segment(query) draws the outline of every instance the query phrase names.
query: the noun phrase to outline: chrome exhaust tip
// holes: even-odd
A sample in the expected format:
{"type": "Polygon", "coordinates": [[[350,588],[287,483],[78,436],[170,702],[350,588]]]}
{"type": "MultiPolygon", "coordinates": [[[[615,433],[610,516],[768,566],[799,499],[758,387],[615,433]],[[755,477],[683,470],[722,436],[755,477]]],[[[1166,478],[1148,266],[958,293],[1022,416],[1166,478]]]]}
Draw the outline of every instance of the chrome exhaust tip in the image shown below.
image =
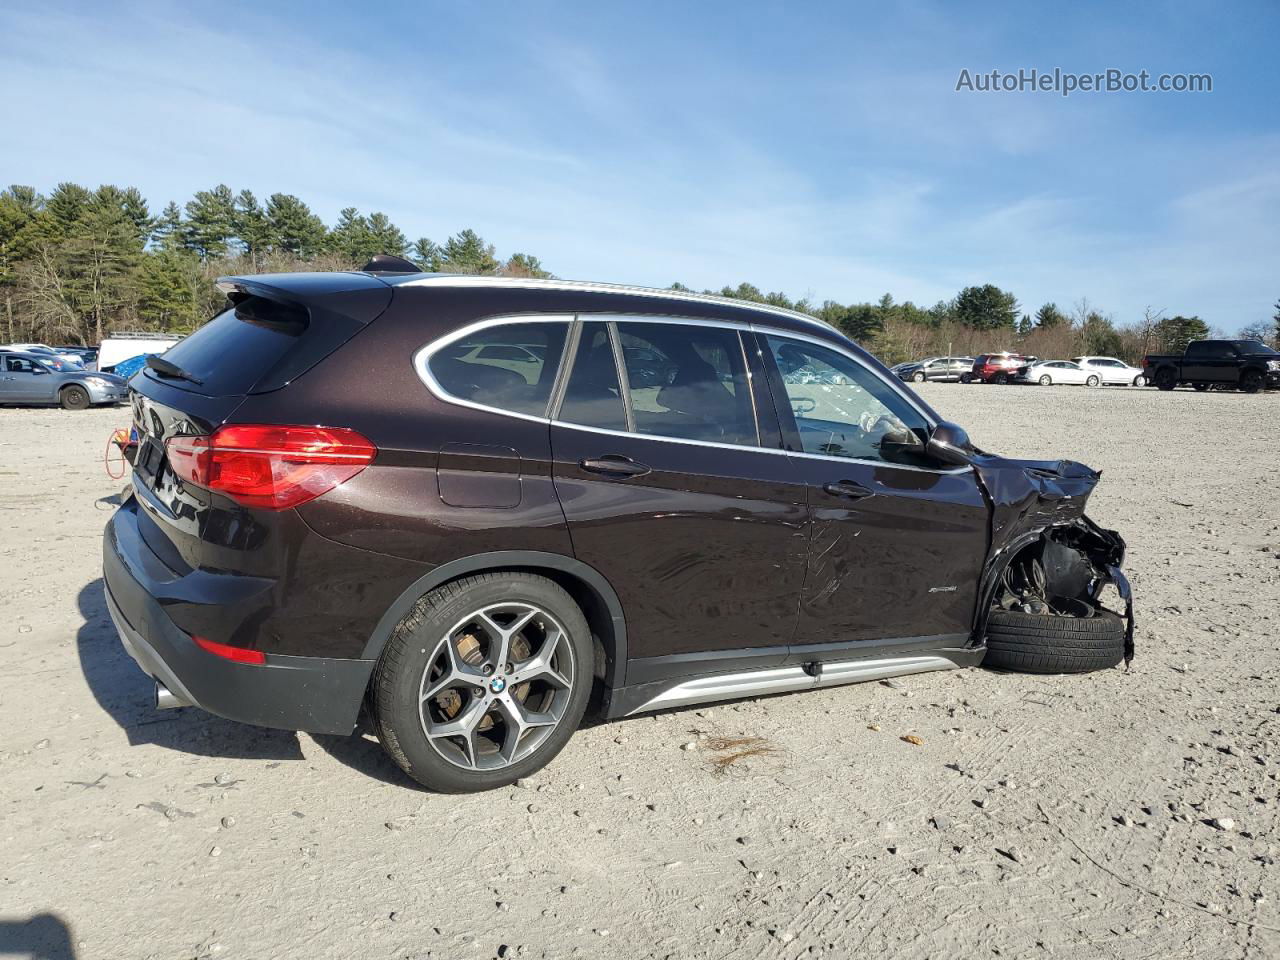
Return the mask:
{"type": "Polygon", "coordinates": [[[156,681],[155,688],[155,708],[159,710],[173,709],[190,705],[173,693],[169,688],[159,681],[156,681]]]}

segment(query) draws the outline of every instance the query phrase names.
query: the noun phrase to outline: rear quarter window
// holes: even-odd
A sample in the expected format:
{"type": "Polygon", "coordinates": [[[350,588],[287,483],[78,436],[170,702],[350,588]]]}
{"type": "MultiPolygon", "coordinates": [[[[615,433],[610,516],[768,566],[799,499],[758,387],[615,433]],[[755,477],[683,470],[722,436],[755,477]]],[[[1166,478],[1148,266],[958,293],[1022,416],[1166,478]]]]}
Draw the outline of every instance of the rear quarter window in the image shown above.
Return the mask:
{"type": "Polygon", "coordinates": [[[449,397],[504,411],[539,417],[545,416],[568,329],[568,320],[540,321],[531,320],[497,324],[460,337],[431,351],[425,367],[441,391],[449,397]]]}

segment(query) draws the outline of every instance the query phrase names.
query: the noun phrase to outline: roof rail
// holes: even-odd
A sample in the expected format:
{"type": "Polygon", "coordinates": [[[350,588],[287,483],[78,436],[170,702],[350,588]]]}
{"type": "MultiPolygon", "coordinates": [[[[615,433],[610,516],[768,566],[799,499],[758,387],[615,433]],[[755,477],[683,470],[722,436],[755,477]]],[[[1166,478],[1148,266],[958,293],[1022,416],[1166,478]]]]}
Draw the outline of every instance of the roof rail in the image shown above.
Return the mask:
{"type": "Polygon", "coordinates": [[[139,331],[113,331],[108,333],[107,339],[122,339],[179,340],[183,339],[183,335],[174,333],[139,331]]]}

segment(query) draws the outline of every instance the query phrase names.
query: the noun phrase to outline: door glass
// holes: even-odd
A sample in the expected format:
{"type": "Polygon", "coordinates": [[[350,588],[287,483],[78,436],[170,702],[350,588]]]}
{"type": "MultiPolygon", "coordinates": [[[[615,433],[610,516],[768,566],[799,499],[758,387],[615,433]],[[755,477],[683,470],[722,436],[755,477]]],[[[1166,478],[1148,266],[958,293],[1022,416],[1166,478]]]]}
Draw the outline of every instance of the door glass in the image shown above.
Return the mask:
{"type": "Polygon", "coordinates": [[[781,337],[767,336],[795,421],[803,451],[807,453],[917,465],[937,466],[924,457],[924,444],[929,429],[925,418],[888,384],[861,365],[832,349],[781,337]]]}
{"type": "Polygon", "coordinates": [[[560,421],[605,429],[626,430],[626,421],[624,404],[621,394],[615,359],[606,323],[602,321],[590,321],[584,323],[558,417],[560,421]]]}
{"type": "Polygon", "coordinates": [[[568,328],[568,322],[533,322],[525,321],[488,327],[440,348],[430,358],[428,365],[431,374],[445,391],[454,397],[502,410],[544,417],[568,328]]]}
{"type": "Polygon", "coordinates": [[[637,432],[657,436],[742,445],[758,445],[758,437],[743,353],[736,329],[676,323],[649,323],[625,321],[618,325],[637,432]]]}

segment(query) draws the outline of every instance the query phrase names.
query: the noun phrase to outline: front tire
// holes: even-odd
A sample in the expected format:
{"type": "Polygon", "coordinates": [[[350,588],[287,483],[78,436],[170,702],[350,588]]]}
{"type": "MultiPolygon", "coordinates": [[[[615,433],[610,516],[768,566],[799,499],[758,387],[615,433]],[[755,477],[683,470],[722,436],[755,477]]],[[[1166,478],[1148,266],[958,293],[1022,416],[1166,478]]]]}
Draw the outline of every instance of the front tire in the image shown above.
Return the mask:
{"type": "Polygon", "coordinates": [[[476,792],[505,786],[542,768],[563,748],[582,720],[592,684],[593,650],[590,629],[580,608],[558,584],[533,574],[511,572],[476,575],[449,583],[426,594],[394,630],[375,669],[371,692],[374,728],[385,750],[406,774],[427,788],[446,793],[476,792]]]}
{"type": "Polygon", "coordinates": [[[91,399],[87,390],[81,386],[73,384],[62,389],[59,395],[59,402],[63,409],[70,410],[83,410],[89,407],[91,403],[91,399]]]}
{"type": "Polygon", "coordinates": [[[1253,394],[1259,392],[1262,388],[1264,381],[1263,375],[1258,370],[1251,370],[1245,372],[1240,381],[1240,390],[1246,393],[1253,394]]]}
{"type": "Polygon", "coordinates": [[[1076,617],[1033,614],[1001,610],[991,611],[987,629],[987,652],[982,665],[992,668],[1019,672],[1049,674],[1084,673],[1113,667],[1123,659],[1125,643],[1125,621],[1110,611],[1100,609],[1091,617],[1076,617]]]}
{"type": "Polygon", "coordinates": [[[1100,385],[1100,378],[1096,375],[1090,375],[1085,382],[1087,387],[1095,388],[1100,385]]]}
{"type": "Polygon", "coordinates": [[[1209,383],[1198,382],[1193,384],[1193,389],[1199,392],[1205,392],[1209,390],[1209,383]]]}
{"type": "Polygon", "coordinates": [[[1142,387],[1146,385],[1146,380],[1145,376],[1141,375],[1136,375],[1131,384],[1136,387],[1142,387]]]}
{"type": "Polygon", "coordinates": [[[914,382],[918,383],[922,383],[926,381],[927,377],[923,372],[916,372],[911,378],[914,382]]]}

